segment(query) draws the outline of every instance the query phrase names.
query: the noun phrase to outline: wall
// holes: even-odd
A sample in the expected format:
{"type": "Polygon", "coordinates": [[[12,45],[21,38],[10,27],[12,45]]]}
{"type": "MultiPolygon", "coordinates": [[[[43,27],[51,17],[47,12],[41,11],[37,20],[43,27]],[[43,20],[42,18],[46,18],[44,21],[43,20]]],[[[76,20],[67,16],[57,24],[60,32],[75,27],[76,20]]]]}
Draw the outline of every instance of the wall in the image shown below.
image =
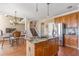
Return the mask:
{"type": "MultiPolygon", "coordinates": [[[[39,37],[41,33],[41,24],[43,21],[44,25],[44,35],[47,35],[48,34],[47,30],[48,32],[47,27],[48,23],[54,22],[54,19],[52,18],[50,19],[39,20],[35,21],[37,22],[36,25],[37,31],[39,34],[38,33],[39,37]]],[[[25,24],[26,22],[25,28],[27,33],[27,37],[28,36],[32,37],[32,35],[30,31],[30,21],[32,20],[25,19],[25,24]]]]}
{"type": "Polygon", "coordinates": [[[44,35],[48,35],[48,23],[53,23],[54,21],[54,19],[52,18],[50,19],[39,20],[37,23],[37,29],[40,35],[41,33],[41,23],[44,23],[44,35]]]}
{"type": "Polygon", "coordinates": [[[25,29],[25,25],[24,24],[21,24],[14,26],[17,30],[22,31],[26,30],[25,29]]]}
{"type": "MultiPolygon", "coordinates": [[[[41,23],[44,23],[44,35],[47,35],[48,34],[47,30],[48,32],[47,27],[48,23],[54,22],[54,19],[52,18],[50,19],[39,20],[35,21],[37,22],[36,25],[37,31],[39,34],[38,33],[39,37],[41,33],[41,23]]],[[[30,31],[30,21],[32,20],[27,20],[26,18],[25,24],[26,22],[25,28],[28,36],[32,37],[32,35],[30,31]]]]}
{"type": "Polygon", "coordinates": [[[14,26],[10,24],[9,19],[10,18],[0,15],[0,30],[3,30],[3,33],[6,33],[5,29],[6,31],[6,28],[17,28],[17,30],[19,30],[23,31],[24,29],[24,25],[18,25],[14,26]]]}
{"type": "Polygon", "coordinates": [[[30,31],[30,20],[25,19],[25,23],[26,23],[25,27],[26,33],[27,36],[32,37],[32,35],[30,31]]]}

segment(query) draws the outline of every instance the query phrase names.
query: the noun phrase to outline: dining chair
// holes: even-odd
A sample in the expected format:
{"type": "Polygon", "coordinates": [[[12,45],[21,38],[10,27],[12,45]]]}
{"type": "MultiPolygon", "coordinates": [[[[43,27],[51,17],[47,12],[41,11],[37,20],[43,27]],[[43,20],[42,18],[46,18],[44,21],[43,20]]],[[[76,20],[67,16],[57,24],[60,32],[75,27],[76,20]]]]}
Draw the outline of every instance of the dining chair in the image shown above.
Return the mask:
{"type": "Polygon", "coordinates": [[[15,31],[11,33],[13,34],[12,35],[14,36],[10,37],[11,43],[12,41],[12,47],[15,41],[18,47],[20,36],[21,36],[21,32],[19,31],[15,31]]]}
{"type": "Polygon", "coordinates": [[[2,30],[0,30],[0,39],[2,43],[2,49],[4,44],[7,38],[8,40],[10,36],[6,34],[5,33],[4,35],[2,30]]]}

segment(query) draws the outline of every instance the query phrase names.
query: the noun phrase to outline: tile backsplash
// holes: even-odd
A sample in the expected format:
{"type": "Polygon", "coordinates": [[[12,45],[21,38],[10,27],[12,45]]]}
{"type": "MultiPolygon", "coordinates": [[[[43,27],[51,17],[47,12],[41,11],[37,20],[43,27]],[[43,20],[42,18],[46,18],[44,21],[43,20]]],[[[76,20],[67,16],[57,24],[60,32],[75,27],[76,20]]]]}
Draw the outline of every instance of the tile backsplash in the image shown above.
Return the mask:
{"type": "Polygon", "coordinates": [[[77,33],[77,28],[73,27],[68,27],[70,28],[66,28],[66,33],[64,34],[71,35],[76,35],[77,33]]]}

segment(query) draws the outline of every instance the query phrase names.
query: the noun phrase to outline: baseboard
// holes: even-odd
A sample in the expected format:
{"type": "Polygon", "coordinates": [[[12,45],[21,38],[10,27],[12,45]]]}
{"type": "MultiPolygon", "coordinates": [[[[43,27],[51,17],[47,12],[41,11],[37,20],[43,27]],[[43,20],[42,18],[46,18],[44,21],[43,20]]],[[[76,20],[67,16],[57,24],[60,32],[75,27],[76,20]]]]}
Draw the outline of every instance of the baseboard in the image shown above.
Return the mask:
{"type": "Polygon", "coordinates": [[[78,49],[78,48],[74,46],[67,45],[65,46],[73,48],[78,49]]]}

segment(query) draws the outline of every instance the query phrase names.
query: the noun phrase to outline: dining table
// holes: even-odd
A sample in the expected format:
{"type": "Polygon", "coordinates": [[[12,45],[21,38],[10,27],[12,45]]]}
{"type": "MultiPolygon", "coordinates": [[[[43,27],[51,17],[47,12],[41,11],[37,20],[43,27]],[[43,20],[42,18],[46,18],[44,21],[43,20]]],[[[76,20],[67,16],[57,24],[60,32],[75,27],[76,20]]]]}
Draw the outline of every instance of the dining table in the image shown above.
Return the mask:
{"type": "MultiPolygon", "coordinates": [[[[0,36],[1,39],[2,37],[2,47],[3,47],[5,40],[8,39],[11,46],[12,46],[12,43],[11,42],[14,38],[11,33],[6,33],[8,34],[2,34],[4,35],[0,36]]],[[[25,38],[25,34],[20,34],[22,35],[18,38],[24,39],[25,38]]]]}

